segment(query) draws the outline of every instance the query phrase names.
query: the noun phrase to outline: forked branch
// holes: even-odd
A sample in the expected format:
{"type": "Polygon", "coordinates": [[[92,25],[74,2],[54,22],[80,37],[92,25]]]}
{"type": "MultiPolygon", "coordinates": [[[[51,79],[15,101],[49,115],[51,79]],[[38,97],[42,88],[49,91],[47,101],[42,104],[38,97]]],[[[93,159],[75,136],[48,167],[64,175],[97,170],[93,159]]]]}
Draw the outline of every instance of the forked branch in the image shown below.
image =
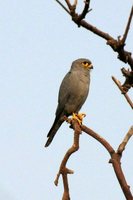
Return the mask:
{"type": "Polygon", "coordinates": [[[97,140],[98,142],[102,144],[102,146],[106,149],[110,156],[111,157],[109,163],[112,163],[112,165],[119,183],[124,194],[127,200],[133,200],[133,197],[124,175],[121,165],[121,161],[122,153],[124,150],[130,138],[133,134],[133,127],[131,127],[121,144],[119,146],[116,152],[111,145],[102,137],[98,134],[89,128],[83,125],[80,126],[76,119],[70,120],[68,119],[67,121],[69,122],[74,130],[74,141],[72,146],[66,153],[61,163],[59,171],[55,180],[55,185],[58,185],[58,181],[61,174],[62,175],[64,188],[64,192],[63,195],[62,200],[70,200],[69,187],[68,178],[68,174],[72,174],[74,172],[66,167],[66,166],[69,159],[71,155],[79,149],[79,137],[82,131],[83,132],[87,133],[90,136],[97,140]]]}
{"type": "Polygon", "coordinates": [[[124,49],[126,40],[128,35],[131,23],[133,16],[133,5],[131,9],[131,10],[126,27],[122,39],[120,36],[116,39],[107,33],[97,28],[91,24],[85,21],[84,19],[89,11],[90,11],[90,0],[85,0],[85,4],[82,12],[81,13],[81,14],[76,13],[77,1],[77,0],[74,1],[74,4],[72,4],[71,5],[70,0],[65,0],[66,4],[67,4],[68,10],[67,9],[63,4],[58,1],[60,0],[56,0],[63,8],[72,18],[73,21],[80,27],[80,26],[92,32],[102,38],[106,40],[107,45],[109,45],[114,51],[118,53],[118,59],[125,63],[128,63],[131,69],[128,74],[130,75],[125,76],[125,81],[123,85],[122,86],[126,94],[130,88],[133,87],[133,60],[131,52],[129,52],[124,49]]]}
{"type": "Polygon", "coordinates": [[[68,174],[73,174],[74,172],[66,167],[66,165],[70,156],[79,149],[79,138],[81,133],[81,129],[79,124],[76,119],[70,120],[68,119],[67,121],[70,123],[74,130],[74,139],[72,147],[69,149],[68,150],[65,155],[61,163],[59,171],[56,178],[54,182],[57,187],[58,183],[58,181],[61,174],[62,176],[64,188],[64,192],[63,195],[62,200],[70,200],[69,188],[68,181],[68,174]]]}
{"type": "MultiPolygon", "coordinates": [[[[122,69],[122,73],[125,77],[125,81],[123,85],[121,85],[119,81],[113,77],[114,82],[115,82],[125,97],[132,108],[133,108],[133,104],[131,100],[127,94],[128,90],[132,88],[133,86],[133,58],[131,52],[125,50],[125,46],[131,23],[133,16],[133,5],[131,9],[131,10],[125,30],[123,37],[114,38],[109,34],[97,28],[93,25],[89,23],[84,20],[87,14],[90,10],[90,0],[85,0],[84,8],[80,14],[76,13],[76,9],[78,1],[74,0],[74,4],[71,4],[70,0],[65,0],[67,7],[67,9],[59,0],[55,0],[71,17],[74,22],[79,26],[77,27],[82,27],[92,32],[105,40],[106,40],[107,45],[109,45],[113,50],[113,51],[118,53],[118,57],[122,62],[126,63],[130,66],[130,70],[128,70],[122,69]]],[[[133,127],[130,128],[130,129],[116,151],[113,148],[106,140],[92,130],[85,126],[84,125],[80,126],[76,120],[73,120],[69,123],[71,123],[74,130],[74,142],[72,146],[66,153],[64,157],[60,166],[60,168],[56,178],[55,183],[57,186],[60,175],[62,175],[64,188],[64,192],[62,200],[70,200],[69,188],[68,179],[68,174],[72,174],[74,172],[73,171],[67,168],[66,165],[70,157],[73,153],[79,149],[79,137],[82,131],[86,133],[90,136],[97,140],[106,149],[110,156],[111,157],[109,162],[112,164],[114,170],[122,190],[127,200],[133,200],[133,197],[124,175],[121,165],[121,159],[123,154],[122,154],[130,138],[133,134],[133,127]]]]}
{"type": "MultiPolygon", "coordinates": [[[[114,51],[118,53],[118,58],[122,61],[129,64],[132,70],[133,70],[133,59],[130,52],[124,50],[125,43],[130,27],[133,15],[133,6],[132,6],[128,21],[122,38],[121,40],[119,36],[117,39],[115,39],[110,35],[107,33],[102,31],[84,20],[82,19],[85,18],[87,13],[90,11],[89,8],[90,4],[90,0],[85,0],[85,5],[81,14],[76,13],[77,0],[74,1],[74,4],[71,4],[69,0],[65,0],[65,1],[67,5],[69,10],[68,14],[71,15],[73,21],[79,26],[81,26],[92,32],[106,40],[108,45],[110,45],[114,51]]],[[[67,8],[58,0],[56,0],[65,10],[66,12],[67,8]]]]}
{"type": "Polygon", "coordinates": [[[129,185],[128,185],[123,172],[121,165],[121,161],[122,153],[126,145],[129,140],[129,139],[133,134],[133,126],[130,130],[126,135],[126,136],[116,152],[113,148],[106,140],[89,128],[85,126],[82,126],[81,129],[89,135],[94,138],[104,146],[108,152],[110,154],[111,158],[109,162],[110,163],[112,163],[113,168],[122,190],[127,200],[133,200],[133,197],[131,192],[130,189],[129,185]]]}

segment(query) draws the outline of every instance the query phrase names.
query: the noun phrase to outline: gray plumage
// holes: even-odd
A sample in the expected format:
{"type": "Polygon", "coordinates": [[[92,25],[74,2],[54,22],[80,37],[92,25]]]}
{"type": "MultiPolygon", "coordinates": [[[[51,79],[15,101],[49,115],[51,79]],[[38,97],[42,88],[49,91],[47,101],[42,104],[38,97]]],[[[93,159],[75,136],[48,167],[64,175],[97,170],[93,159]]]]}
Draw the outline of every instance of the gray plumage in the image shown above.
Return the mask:
{"type": "Polygon", "coordinates": [[[66,75],[63,80],[60,87],[58,99],[58,105],[57,107],[55,120],[47,136],[48,138],[47,143],[46,141],[45,147],[49,146],[49,145],[52,141],[57,131],[64,121],[63,118],[63,116],[67,116],[67,117],[73,114],[74,113],[78,113],[80,109],[84,103],[88,95],[90,83],[90,69],[92,69],[92,65],[90,60],[82,58],[80,59],[78,59],[73,62],[70,70],[66,75]]]}

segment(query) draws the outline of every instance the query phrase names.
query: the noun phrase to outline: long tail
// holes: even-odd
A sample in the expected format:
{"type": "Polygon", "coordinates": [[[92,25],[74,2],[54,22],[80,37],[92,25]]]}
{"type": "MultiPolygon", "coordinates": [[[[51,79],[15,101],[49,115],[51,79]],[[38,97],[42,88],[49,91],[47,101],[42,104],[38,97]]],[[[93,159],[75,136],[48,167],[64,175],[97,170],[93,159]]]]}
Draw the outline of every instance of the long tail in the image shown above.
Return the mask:
{"type": "Polygon", "coordinates": [[[47,136],[48,138],[47,143],[46,141],[45,147],[48,147],[52,141],[56,133],[62,124],[64,122],[62,120],[58,120],[56,118],[47,136]]]}

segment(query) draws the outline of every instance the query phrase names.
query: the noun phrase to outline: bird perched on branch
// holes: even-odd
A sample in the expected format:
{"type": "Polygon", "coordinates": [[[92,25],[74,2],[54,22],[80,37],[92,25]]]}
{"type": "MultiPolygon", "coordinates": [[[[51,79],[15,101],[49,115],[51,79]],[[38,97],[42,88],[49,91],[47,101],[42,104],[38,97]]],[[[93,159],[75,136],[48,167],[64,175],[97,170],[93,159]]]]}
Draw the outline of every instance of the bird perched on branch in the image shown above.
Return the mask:
{"type": "Polygon", "coordinates": [[[59,90],[58,103],[55,119],[53,124],[47,136],[48,138],[47,143],[46,141],[45,147],[49,146],[53,139],[60,126],[61,126],[64,121],[64,116],[68,117],[69,116],[75,113],[76,113],[76,116],[78,116],[78,113],[85,101],[88,95],[90,83],[90,71],[93,67],[91,61],[87,59],[82,58],[76,60],[72,63],[70,71],[67,73],[62,82],[59,90]]]}

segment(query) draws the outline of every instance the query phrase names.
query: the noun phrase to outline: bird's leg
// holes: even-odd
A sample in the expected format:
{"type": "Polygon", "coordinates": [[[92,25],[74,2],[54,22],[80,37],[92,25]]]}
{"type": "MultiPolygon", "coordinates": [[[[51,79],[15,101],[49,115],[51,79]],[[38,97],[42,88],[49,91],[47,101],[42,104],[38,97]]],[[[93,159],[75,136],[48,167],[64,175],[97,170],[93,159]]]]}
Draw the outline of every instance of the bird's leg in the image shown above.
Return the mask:
{"type": "Polygon", "coordinates": [[[71,119],[64,115],[63,118],[63,120],[70,124],[71,124],[71,119]]]}
{"type": "Polygon", "coordinates": [[[80,126],[81,125],[82,125],[83,118],[87,115],[84,113],[73,113],[72,118],[77,120],[80,126]]]}

